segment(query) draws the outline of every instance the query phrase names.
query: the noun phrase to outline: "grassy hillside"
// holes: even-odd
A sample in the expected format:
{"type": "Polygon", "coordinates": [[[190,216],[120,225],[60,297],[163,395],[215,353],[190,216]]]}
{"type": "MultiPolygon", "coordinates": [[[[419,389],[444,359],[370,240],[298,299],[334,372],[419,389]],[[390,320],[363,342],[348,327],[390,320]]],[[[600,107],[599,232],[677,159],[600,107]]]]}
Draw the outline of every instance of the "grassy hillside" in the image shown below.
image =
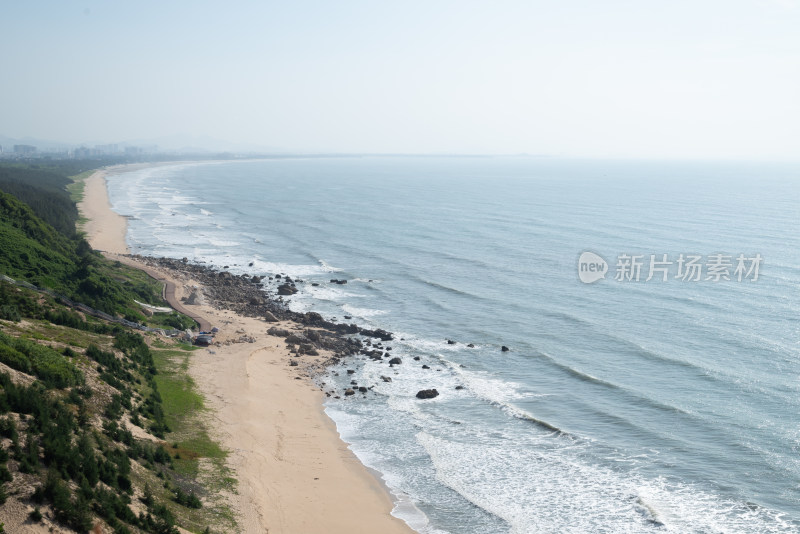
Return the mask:
{"type": "Polygon", "coordinates": [[[101,256],[93,252],[84,240],[76,237],[71,239],[60,233],[36,216],[31,208],[9,194],[0,192],[0,250],[4,251],[0,258],[0,273],[63,293],[78,301],[111,314],[116,314],[144,320],[136,310],[133,299],[156,304],[161,302],[159,286],[142,280],[133,280],[127,277],[124,270],[116,268],[101,256]]]}
{"type": "Polygon", "coordinates": [[[146,320],[133,300],[155,305],[163,305],[160,286],[140,271],[112,263],[93,251],[86,241],[75,230],[78,214],[75,202],[79,199],[80,192],[73,175],[80,173],[84,177],[89,171],[87,162],[66,160],[34,165],[0,165],[0,273],[21,280],[62,293],[77,301],[110,314],[123,317],[136,322],[181,329],[189,327],[194,323],[181,315],[157,316],[146,320]]]}
{"type": "MultiPolygon", "coordinates": [[[[192,532],[236,532],[234,517],[223,496],[233,482],[224,466],[225,453],[211,440],[201,417],[202,403],[184,369],[192,347],[152,335],[145,337],[120,325],[82,314],[62,304],[48,293],[0,281],[0,532],[19,530],[23,524],[42,523],[42,531],[66,528],[83,533],[98,527],[102,532],[176,534],[178,525],[192,532]]],[[[61,162],[46,168],[0,165],[0,273],[45,288],[102,311],[154,326],[188,327],[190,319],[174,314],[144,319],[133,299],[161,306],[161,286],[143,272],[106,259],[93,251],[75,229],[77,210],[65,187],[69,181],[64,173],[85,170],[73,163],[61,162]]]]}
{"type": "Polygon", "coordinates": [[[51,162],[48,166],[36,165],[0,165],[0,190],[7,192],[31,207],[36,215],[63,235],[70,237],[75,235],[76,222],[78,218],[78,211],[74,202],[67,190],[72,181],[70,176],[79,173],[88,168],[89,163],[76,161],[51,162]]]}
{"type": "Polygon", "coordinates": [[[119,533],[151,532],[176,534],[178,525],[192,532],[229,532],[237,529],[224,495],[232,483],[224,464],[225,453],[210,439],[204,422],[197,417],[202,413],[202,399],[194,392],[192,383],[174,367],[190,355],[193,347],[154,337],[145,337],[124,328],[85,318],[34,291],[0,282],[0,309],[7,319],[0,319],[0,506],[0,517],[9,529],[29,520],[52,530],[56,524],[83,533],[96,527],[119,533]],[[27,507],[34,510],[26,517],[19,512],[27,507]],[[192,399],[192,409],[186,413],[186,399],[192,399]],[[213,486],[202,483],[214,480],[213,486]]]}

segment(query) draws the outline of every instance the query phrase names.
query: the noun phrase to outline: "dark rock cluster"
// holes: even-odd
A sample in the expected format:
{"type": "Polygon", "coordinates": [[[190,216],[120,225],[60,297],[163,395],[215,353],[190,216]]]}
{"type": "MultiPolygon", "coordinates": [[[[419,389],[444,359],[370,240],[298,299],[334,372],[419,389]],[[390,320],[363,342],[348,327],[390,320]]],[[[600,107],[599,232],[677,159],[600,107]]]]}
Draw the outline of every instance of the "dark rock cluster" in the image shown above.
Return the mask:
{"type": "MultiPolygon", "coordinates": [[[[389,355],[390,346],[383,347],[382,342],[394,340],[393,333],[380,329],[365,329],[353,323],[340,323],[324,319],[319,313],[313,312],[300,313],[289,310],[284,297],[294,295],[299,291],[297,285],[305,282],[282,274],[271,276],[236,275],[226,270],[219,271],[210,266],[190,263],[185,258],[181,260],[136,256],[138,260],[150,265],[167,269],[184,274],[202,284],[204,296],[209,304],[219,309],[229,309],[240,315],[260,318],[268,322],[290,321],[307,328],[302,333],[273,326],[268,329],[268,334],[284,338],[291,354],[295,356],[319,354],[319,350],[329,350],[335,355],[321,365],[326,366],[341,362],[345,356],[361,354],[377,361],[389,355]]],[[[353,382],[342,394],[350,397],[357,392],[365,394],[371,389],[353,382]]],[[[440,395],[436,389],[419,390],[416,396],[420,399],[430,399],[440,395]]],[[[390,368],[402,364],[400,357],[393,357],[388,361],[390,368]]],[[[348,280],[330,279],[331,284],[346,284],[348,280]]],[[[382,382],[392,382],[391,377],[381,376],[382,382]]],[[[291,359],[290,366],[297,366],[297,360],[291,359]]],[[[454,345],[455,341],[447,339],[447,344],[454,345]]],[[[354,370],[347,370],[347,374],[353,374],[354,370]]],[[[419,361],[419,356],[414,356],[414,360],[419,361]]],[[[503,352],[510,350],[504,346],[503,352]]]]}

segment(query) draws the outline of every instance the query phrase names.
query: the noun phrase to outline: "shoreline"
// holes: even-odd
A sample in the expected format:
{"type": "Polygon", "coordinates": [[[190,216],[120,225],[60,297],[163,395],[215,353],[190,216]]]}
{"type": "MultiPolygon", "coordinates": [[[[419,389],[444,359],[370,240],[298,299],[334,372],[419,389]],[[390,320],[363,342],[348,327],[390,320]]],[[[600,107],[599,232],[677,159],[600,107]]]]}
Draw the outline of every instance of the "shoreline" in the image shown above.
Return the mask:
{"type": "Polygon", "coordinates": [[[183,305],[221,330],[213,346],[193,353],[189,371],[210,408],[207,421],[214,435],[230,453],[228,462],[238,482],[238,493],[231,498],[240,523],[240,532],[329,533],[368,533],[409,534],[415,532],[403,521],[391,515],[396,503],[383,481],[360,462],[340,437],[334,423],[324,411],[324,393],[311,380],[312,375],[335,356],[332,350],[321,350],[319,355],[294,359],[283,336],[267,334],[267,329],[272,326],[301,334],[310,330],[309,325],[293,320],[270,322],[203,303],[203,294],[214,290],[188,273],[129,256],[125,240],[127,220],[111,210],[105,179],[109,173],[134,170],[128,167],[99,170],[86,179],[84,198],[79,205],[82,216],[90,219],[82,227],[92,248],[103,250],[107,257],[156,273],[174,286],[177,300],[194,294],[201,296],[198,303],[183,305]]]}
{"type": "Polygon", "coordinates": [[[98,170],[85,179],[83,196],[77,207],[81,216],[84,220],[79,229],[86,234],[86,239],[95,250],[117,254],[128,254],[129,250],[126,243],[127,225],[127,219],[112,210],[107,190],[106,178],[116,167],[98,170]]]}

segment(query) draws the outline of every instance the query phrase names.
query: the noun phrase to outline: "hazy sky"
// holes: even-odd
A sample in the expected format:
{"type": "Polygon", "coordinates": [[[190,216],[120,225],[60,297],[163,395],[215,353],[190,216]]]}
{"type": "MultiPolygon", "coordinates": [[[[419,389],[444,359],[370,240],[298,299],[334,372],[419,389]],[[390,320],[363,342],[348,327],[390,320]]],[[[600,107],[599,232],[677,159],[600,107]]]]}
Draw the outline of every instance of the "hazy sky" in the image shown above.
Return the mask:
{"type": "Polygon", "coordinates": [[[15,137],[31,136],[69,142],[113,142],[183,133],[292,150],[338,152],[525,153],[563,156],[800,159],[800,0],[684,0],[438,1],[176,1],[3,1],[0,19],[0,134],[15,137]]]}

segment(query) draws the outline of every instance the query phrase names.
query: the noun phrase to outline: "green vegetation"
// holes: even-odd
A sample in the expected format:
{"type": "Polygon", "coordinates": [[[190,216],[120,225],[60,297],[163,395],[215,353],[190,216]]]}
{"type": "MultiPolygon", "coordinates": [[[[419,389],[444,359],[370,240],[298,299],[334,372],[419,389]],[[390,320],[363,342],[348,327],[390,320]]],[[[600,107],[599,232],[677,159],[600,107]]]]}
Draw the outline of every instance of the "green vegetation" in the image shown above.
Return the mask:
{"type": "MultiPolygon", "coordinates": [[[[232,513],[217,491],[231,483],[224,465],[225,453],[210,439],[200,418],[203,402],[184,373],[191,351],[160,340],[170,348],[152,351],[143,335],[115,326],[111,335],[79,330],[89,343],[84,351],[70,345],[59,349],[29,340],[38,323],[25,324],[0,323],[4,330],[13,325],[16,336],[0,331],[0,351],[3,363],[39,378],[29,386],[0,371],[0,435],[11,442],[7,449],[0,445],[0,500],[8,497],[7,485],[21,475],[38,477],[40,482],[26,499],[34,506],[48,506],[58,521],[78,531],[87,532],[101,519],[116,532],[151,532],[176,533],[178,524],[197,533],[213,524],[225,531],[236,529],[232,513]],[[135,438],[125,420],[176,444],[171,446],[135,438]],[[135,512],[134,501],[138,493],[145,512],[135,512]],[[100,429],[91,422],[99,416],[103,422],[100,429]],[[16,461],[16,470],[7,463],[10,458],[16,461]],[[215,480],[214,487],[203,482],[215,480]],[[210,460],[201,468],[202,459],[210,460]]],[[[52,329],[71,330],[68,326],[51,325],[52,329]]]]}
{"type": "Polygon", "coordinates": [[[101,256],[91,251],[89,245],[82,239],[70,239],[60,234],[36,216],[32,209],[9,194],[0,192],[0,250],[4,251],[0,258],[0,272],[13,278],[27,281],[38,286],[51,288],[89,306],[112,314],[140,316],[133,299],[149,303],[161,303],[160,293],[152,283],[130,278],[124,269],[116,268],[101,256]]]}
{"type": "Polygon", "coordinates": [[[66,306],[58,294],[113,315],[168,328],[190,326],[189,318],[175,314],[158,314],[145,320],[134,300],[160,305],[161,286],[141,271],[107,260],[93,251],[74,230],[77,217],[73,201],[81,192],[79,184],[66,189],[67,177],[86,170],[77,164],[53,163],[47,167],[0,165],[0,273],[53,291],[49,293],[0,281],[0,437],[0,504],[14,498],[34,508],[27,519],[33,524],[52,514],[59,523],[85,533],[98,525],[117,533],[151,532],[177,534],[177,525],[194,532],[235,532],[235,519],[220,490],[231,490],[234,482],[224,464],[225,452],[210,438],[202,418],[203,404],[186,372],[192,348],[164,338],[149,337],[66,306]]]}
{"type": "MultiPolygon", "coordinates": [[[[72,182],[66,185],[66,190],[68,193],[72,202],[76,204],[82,200],[85,188],[85,180],[95,172],[94,170],[89,170],[71,177],[72,182]]],[[[80,222],[79,218],[78,222],[80,222]]]]}
{"type": "MultiPolygon", "coordinates": [[[[86,171],[77,163],[62,162],[47,168],[0,165],[0,273],[21,280],[62,293],[77,301],[110,314],[124,316],[138,321],[143,318],[133,300],[154,304],[161,304],[160,286],[139,271],[114,264],[93,251],[86,241],[76,233],[75,227],[78,217],[77,208],[66,187],[74,183],[67,172],[86,171]]],[[[79,194],[78,188],[73,187],[72,194],[79,194]]]]}
{"type": "Polygon", "coordinates": [[[50,347],[22,339],[10,337],[0,332],[0,361],[13,368],[26,373],[35,375],[48,387],[63,388],[83,384],[84,380],[82,373],[71,363],[60,354],[50,347]]]}
{"type": "Polygon", "coordinates": [[[177,467],[179,471],[189,474],[196,474],[198,468],[196,460],[198,456],[219,460],[218,464],[221,468],[226,454],[209,436],[204,426],[198,421],[205,409],[202,397],[197,393],[194,382],[188,374],[188,367],[191,350],[153,350],[155,364],[160,371],[155,380],[165,407],[165,422],[173,431],[172,436],[180,441],[180,446],[175,448],[183,452],[177,467]]]}
{"type": "MultiPolygon", "coordinates": [[[[66,237],[71,237],[75,235],[78,216],[77,208],[66,189],[67,185],[73,183],[71,179],[56,168],[43,169],[37,166],[1,165],[0,170],[0,190],[5,191],[29,206],[37,216],[66,237]]],[[[73,166],[69,166],[64,169],[73,170],[73,166]]]]}

